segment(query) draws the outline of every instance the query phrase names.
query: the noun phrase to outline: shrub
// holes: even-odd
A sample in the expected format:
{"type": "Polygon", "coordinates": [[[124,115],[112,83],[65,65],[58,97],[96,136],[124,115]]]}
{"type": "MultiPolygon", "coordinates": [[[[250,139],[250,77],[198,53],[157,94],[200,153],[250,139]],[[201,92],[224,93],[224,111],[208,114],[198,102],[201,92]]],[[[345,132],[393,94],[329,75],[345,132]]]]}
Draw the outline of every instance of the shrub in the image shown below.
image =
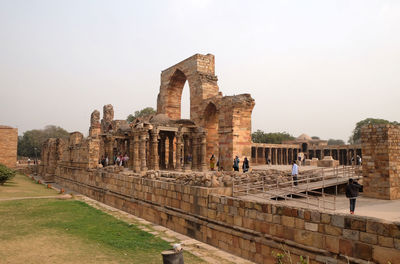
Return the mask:
{"type": "Polygon", "coordinates": [[[0,164],[0,184],[3,185],[4,185],[5,182],[11,179],[15,176],[16,172],[13,170],[9,168],[4,165],[0,164]]]}

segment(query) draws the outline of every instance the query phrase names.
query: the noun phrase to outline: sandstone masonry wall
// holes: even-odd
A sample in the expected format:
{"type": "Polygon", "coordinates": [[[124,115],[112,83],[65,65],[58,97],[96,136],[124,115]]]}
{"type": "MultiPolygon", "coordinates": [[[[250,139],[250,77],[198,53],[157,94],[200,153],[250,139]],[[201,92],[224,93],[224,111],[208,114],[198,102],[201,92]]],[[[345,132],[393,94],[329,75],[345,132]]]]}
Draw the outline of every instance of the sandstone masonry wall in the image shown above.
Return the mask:
{"type": "Polygon", "coordinates": [[[347,263],[346,256],[355,263],[387,263],[388,260],[395,264],[400,258],[400,223],[386,222],[371,218],[349,215],[327,213],[278,205],[268,202],[258,202],[244,201],[239,198],[225,196],[230,190],[223,188],[209,188],[184,185],[127,175],[108,172],[104,169],[88,170],[61,165],[56,176],[56,182],[100,201],[176,231],[258,263],[273,263],[272,251],[279,252],[282,247],[290,251],[295,264],[300,255],[310,257],[310,263],[347,263]]]}
{"type": "Polygon", "coordinates": [[[16,167],[17,157],[18,132],[18,130],[19,129],[6,126],[1,126],[0,124],[0,163],[6,165],[7,167],[14,168],[16,167]]]}
{"type": "Polygon", "coordinates": [[[390,125],[370,125],[362,128],[363,170],[363,175],[364,195],[370,197],[382,199],[400,199],[400,126],[390,125]]]}

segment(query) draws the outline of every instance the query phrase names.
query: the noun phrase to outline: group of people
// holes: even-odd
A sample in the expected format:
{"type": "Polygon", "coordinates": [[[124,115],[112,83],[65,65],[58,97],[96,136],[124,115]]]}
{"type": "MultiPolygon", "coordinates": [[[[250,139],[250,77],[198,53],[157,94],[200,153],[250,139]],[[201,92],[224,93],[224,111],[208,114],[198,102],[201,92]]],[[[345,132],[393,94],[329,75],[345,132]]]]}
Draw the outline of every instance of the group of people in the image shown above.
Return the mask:
{"type": "MultiPolygon", "coordinates": [[[[120,166],[126,166],[128,163],[129,158],[127,154],[125,153],[123,156],[120,152],[120,154],[114,156],[113,159],[115,165],[120,166]]],[[[107,155],[106,156],[102,156],[99,163],[102,164],[103,167],[105,167],[109,165],[109,159],[107,155]]]]}
{"type": "MultiPolygon", "coordinates": [[[[217,168],[218,170],[222,171],[223,169],[223,167],[219,165],[219,160],[217,161],[214,154],[212,154],[210,158],[210,170],[213,171],[217,168]]],[[[249,165],[249,161],[246,156],[243,161],[242,168],[243,172],[245,172],[249,171],[250,166],[249,165]]],[[[239,157],[237,156],[236,156],[233,161],[233,167],[234,171],[239,171],[240,163],[239,157]]]]}

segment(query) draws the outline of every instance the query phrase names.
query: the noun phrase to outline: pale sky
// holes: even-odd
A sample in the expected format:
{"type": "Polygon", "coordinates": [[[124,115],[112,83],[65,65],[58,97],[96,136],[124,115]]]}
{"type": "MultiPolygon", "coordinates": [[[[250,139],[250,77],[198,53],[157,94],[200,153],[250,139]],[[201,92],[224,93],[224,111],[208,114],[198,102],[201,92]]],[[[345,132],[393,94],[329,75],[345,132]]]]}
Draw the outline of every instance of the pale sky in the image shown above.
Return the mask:
{"type": "MultiPolygon", "coordinates": [[[[0,0],[0,124],[18,127],[20,135],[26,130],[39,129],[49,124],[60,126],[70,131],[80,131],[87,134],[91,112],[95,109],[102,111],[103,104],[114,104],[115,119],[125,119],[127,115],[148,106],[156,108],[156,101],[159,90],[161,71],[196,53],[215,55],[219,89],[225,95],[250,93],[256,102],[252,117],[252,128],[272,132],[285,131],[295,136],[305,133],[325,139],[333,138],[347,140],[357,122],[368,117],[400,121],[400,1],[348,1],[243,1],[205,1],[197,0],[121,1],[57,0],[39,1],[0,0]]],[[[184,111],[188,117],[189,93],[186,86],[182,98],[184,111]]]]}

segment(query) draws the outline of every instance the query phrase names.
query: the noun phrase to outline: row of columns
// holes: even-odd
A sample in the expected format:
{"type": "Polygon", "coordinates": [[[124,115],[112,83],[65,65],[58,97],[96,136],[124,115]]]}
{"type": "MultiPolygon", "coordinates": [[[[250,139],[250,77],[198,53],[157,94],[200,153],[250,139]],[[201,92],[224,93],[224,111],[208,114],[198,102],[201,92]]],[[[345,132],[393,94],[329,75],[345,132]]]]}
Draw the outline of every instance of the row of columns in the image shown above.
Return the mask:
{"type": "Polygon", "coordinates": [[[286,148],[264,147],[253,147],[254,149],[254,153],[255,155],[251,158],[254,158],[255,162],[255,163],[260,164],[269,164],[267,163],[274,165],[287,165],[292,163],[292,161],[297,159],[298,153],[300,153],[300,149],[298,148],[286,148]],[[261,156],[260,153],[260,149],[261,151],[261,156]]]}
{"type": "Polygon", "coordinates": [[[109,164],[114,164],[113,157],[120,152],[123,156],[126,152],[129,157],[128,166],[136,172],[144,172],[149,169],[157,170],[162,169],[179,170],[198,170],[205,171],[208,167],[206,161],[206,134],[202,132],[187,133],[167,131],[160,131],[154,129],[133,132],[133,136],[125,138],[117,138],[113,137],[105,138],[104,143],[104,155],[109,157],[109,164]]]}
{"type": "Polygon", "coordinates": [[[357,157],[358,154],[361,158],[362,153],[360,148],[348,149],[349,148],[343,149],[338,148],[340,149],[315,149],[309,150],[309,157],[312,158],[324,159],[325,156],[332,156],[333,159],[338,160],[340,165],[356,165],[357,157]]]}
{"type": "MultiPolygon", "coordinates": [[[[252,156],[257,164],[285,165],[291,164],[293,160],[296,160],[301,150],[300,148],[285,148],[263,147],[252,147],[254,151],[254,156],[252,156]]],[[[340,165],[355,165],[357,160],[357,155],[361,157],[361,148],[347,149],[317,149],[315,148],[308,151],[306,158],[312,159],[313,158],[324,159],[325,156],[332,156],[333,159],[338,160],[340,165]]]]}

